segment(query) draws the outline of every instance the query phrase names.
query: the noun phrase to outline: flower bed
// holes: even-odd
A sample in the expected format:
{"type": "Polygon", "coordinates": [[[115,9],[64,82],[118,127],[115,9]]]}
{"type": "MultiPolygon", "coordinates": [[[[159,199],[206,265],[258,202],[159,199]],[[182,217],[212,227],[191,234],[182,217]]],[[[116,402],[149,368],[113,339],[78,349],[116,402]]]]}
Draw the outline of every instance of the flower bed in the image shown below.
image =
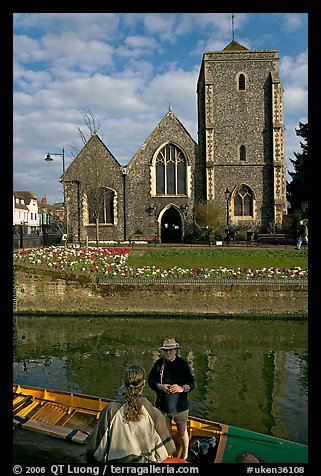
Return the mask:
{"type": "Polygon", "coordinates": [[[112,279],[133,279],[178,280],[215,280],[219,279],[246,280],[308,280],[308,271],[297,267],[290,269],[273,267],[260,269],[240,268],[231,269],[222,267],[208,269],[199,267],[185,269],[175,266],[168,268],[162,268],[158,266],[148,266],[130,267],[126,264],[127,258],[132,249],[128,248],[111,247],[103,248],[74,248],[67,246],[55,246],[39,249],[31,249],[20,251],[14,253],[14,263],[23,263],[46,266],[51,269],[64,270],[69,270],[74,272],[95,273],[101,277],[112,279]]]}

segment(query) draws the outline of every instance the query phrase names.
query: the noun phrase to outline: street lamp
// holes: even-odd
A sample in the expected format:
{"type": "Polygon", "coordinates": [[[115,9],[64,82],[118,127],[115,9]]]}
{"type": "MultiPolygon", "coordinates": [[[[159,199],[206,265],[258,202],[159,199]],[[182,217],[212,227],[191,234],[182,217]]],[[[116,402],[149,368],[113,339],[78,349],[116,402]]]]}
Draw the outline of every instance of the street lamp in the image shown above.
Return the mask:
{"type": "MultiPolygon", "coordinates": [[[[49,163],[53,161],[54,159],[50,156],[61,156],[62,158],[62,173],[64,176],[65,170],[65,152],[63,147],[62,152],[63,153],[49,153],[48,151],[47,155],[44,160],[49,163]]],[[[66,229],[66,210],[65,195],[64,180],[62,179],[61,181],[63,185],[63,199],[64,219],[64,229],[65,227],[64,233],[66,229]]]]}
{"type": "Polygon", "coordinates": [[[225,192],[226,206],[226,234],[227,234],[226,238],[227,246],[229,245],[229,202],[231,195],[231,193],[227,186],[225,192]]]}
{"type": "Polygon", "coordinates": [[[62,150],[62,153],[51,153],[51,155],[48,151],[46,158],[44,160],[49,163],[50,161],[51,163],[54,159],[51,157],[52,155],[57,156],[61,156],[62,158],[62,165],[63,175],[65,172],[65,162],[64,147],[62,150]]]}

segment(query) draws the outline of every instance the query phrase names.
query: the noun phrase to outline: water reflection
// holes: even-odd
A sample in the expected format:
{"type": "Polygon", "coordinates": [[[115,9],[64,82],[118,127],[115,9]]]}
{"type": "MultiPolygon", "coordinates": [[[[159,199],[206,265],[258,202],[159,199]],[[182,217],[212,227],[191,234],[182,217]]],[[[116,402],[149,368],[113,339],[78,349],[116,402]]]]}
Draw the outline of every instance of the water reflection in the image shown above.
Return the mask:
{"type": "MultiPolygon", "coordinates": [[[[307,322],[302,321],[219,319],[180,319],[79,317],[27,316],[17,316],[15,320],[14,345],[14,381],[18,383],[78,392],[113,398],[119,387],[124,367],[132,363],[139,363],[148,371],[159,356],[157,349],[165,337],[174,337],[181,343],[181,355],[190,361],[197,379],[197,388],[190,394],[191,414],[285,438],[307,444],[307,322]]],[[[154,403],[154,393],[147,387],[144,394],[154,403]]]]}

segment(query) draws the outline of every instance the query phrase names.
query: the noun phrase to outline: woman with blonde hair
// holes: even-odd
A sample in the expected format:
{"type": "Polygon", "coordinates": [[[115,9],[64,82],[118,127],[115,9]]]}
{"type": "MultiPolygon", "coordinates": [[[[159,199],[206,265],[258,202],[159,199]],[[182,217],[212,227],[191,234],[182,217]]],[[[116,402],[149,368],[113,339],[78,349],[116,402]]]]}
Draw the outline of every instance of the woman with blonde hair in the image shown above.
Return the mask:
{"type": "Polygon", "coordinates": [[[176,448],[165,421],[163,414],[149,402],[142,394],[146,381],[146,374],[144,369],[137,365],[131,365],[126,368],[123,378],[123,402],[113,401],[105,407],[96,426],[88,438],[87,445],[87,451],[88,457],[100,462],[111,463],[138,463],[161,462],[173,454],[176,448]]]}

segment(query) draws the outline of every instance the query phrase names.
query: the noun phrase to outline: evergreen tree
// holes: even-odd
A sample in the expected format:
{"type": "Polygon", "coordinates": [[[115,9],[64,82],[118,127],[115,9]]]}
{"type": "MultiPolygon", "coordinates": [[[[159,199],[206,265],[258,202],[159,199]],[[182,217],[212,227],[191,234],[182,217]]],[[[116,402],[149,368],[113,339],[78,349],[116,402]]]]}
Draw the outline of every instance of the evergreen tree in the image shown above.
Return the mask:
{"type": "Polygon", "coordinates": [[[293,165],[294,171],[288,173],[292,178],[292,182],[287,182],[287,198],[291,206],[291,215],[301,210],[305,214],[307,214],[308,200],[308,164],[309,160],[308,149],[308,122],[306,124],[299,122],[299,126],[296,130],[296,134],[304,139],[299,143],[303,152],[294,152],[295,158],[297,159],[290,159],[290,161],[293,165]]]}

